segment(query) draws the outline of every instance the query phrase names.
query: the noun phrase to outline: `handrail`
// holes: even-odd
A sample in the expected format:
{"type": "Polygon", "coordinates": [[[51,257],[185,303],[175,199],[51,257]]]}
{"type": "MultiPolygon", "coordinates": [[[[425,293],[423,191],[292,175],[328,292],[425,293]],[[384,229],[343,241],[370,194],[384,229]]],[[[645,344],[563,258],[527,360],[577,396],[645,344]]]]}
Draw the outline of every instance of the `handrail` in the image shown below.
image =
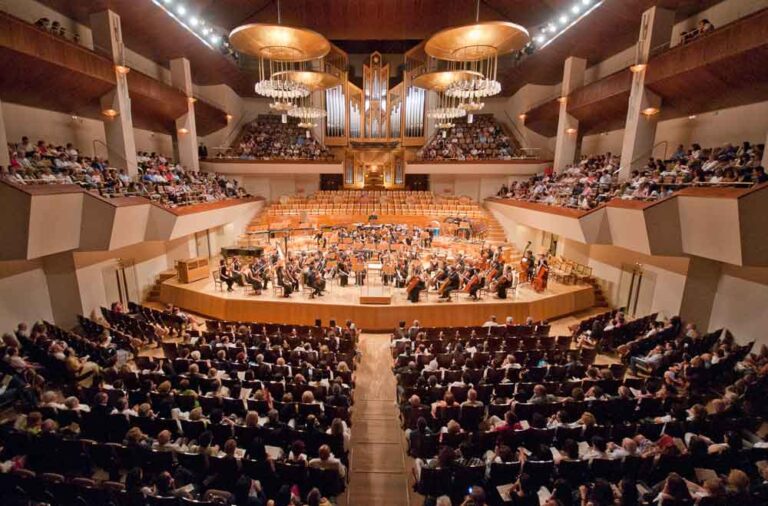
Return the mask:
{"type": "Polygon", "coordinates": [[[107,162],[111,159],[113,154],[120,160],[121,160],[127,164],[127,159],[112,149],[103,141],[99,139],[93,139],[92,143],[93,157],[96,158],[96,145],[99,144],[103,145],[106,150],[107,154],[107,162]]]}
{"type": "MultiPolygon", "coordinates": [[[[554,154],[547,148],[535,147],[523,147],[524,145],[522,141],[525,137],[524,135],[514,122],[514,120],[506,109],[504,109],[504,112],[511,125],[514,132],[518,137],[519,152],[537,150],[549,159],[554,158],[554,154]]],[[[544,159],[544,156],[539,158],[544,159]]]]}
{"type": "Polygon", "coordinates": [[[247,115],[243,114],[238,121],[232,130],[227,135],[222,141],[220,146],[215,146],[210,149],[215,149],[221,152],[225,152],[232,148],[232,144],[237,137],[240,133],[246,122],[246,116],[247,115]]]}

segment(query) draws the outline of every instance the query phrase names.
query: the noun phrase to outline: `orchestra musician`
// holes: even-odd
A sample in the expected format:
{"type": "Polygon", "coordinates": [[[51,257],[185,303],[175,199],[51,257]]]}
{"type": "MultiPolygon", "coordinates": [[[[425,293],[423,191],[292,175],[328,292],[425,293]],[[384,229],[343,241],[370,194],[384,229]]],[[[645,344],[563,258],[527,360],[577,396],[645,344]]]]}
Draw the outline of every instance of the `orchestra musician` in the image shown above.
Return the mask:
{"type": "Polygon", "coordinates": [[[507,299],[507,290],[511,287],[512,283],[510,279],[509,280],[509,275],[506,273],[499,277],[494,286],[496,294],[495,294],[498,299],[507,299]]]}
{"type": "Polygon", "coordinates": [[[466,281],[464,290],[469,293],[470,297],[474,300],[478,300],[477,293],[484,284],[483,280],[480,276],[479,270],[471,267],[468,271],[467,281],[466,281]]]}
{"type": "Polygon", "coordinates": [[[440,295],[440,299],[450,300],[450,296],[451,292],[459,288],[460,282],[460,276],[458,272],[454,267],[450,266],[447,273],[445,278],[440,286],[439,291],[440,295]]]}
{"type": "Polygon", "coordinates": [[[349,267],[345,260],[341,259],[343,260],[339,260],[337,267],[337,273],[339,277],[339,282],[340,286],[344,287],[348,286],[349,272],[349,267]]]}
{"type": "Polygon", "coordinates": [[[221,259],[219,269],[219,277],[221,281],[227,285],[227,291],[229,292],[233,291],[232,286],[236,280],[232,275],[232,273],[225,259],[221,259]]]}
{"type": "Polygon", "coordinates": [[[408,281],[406,288],[406,292],[408,300],[412,303],[416,303],[419,302],[419,297],[422,290],[426,288],[426,284],[422,279],[419,273],[415,273],[408,281]]]}
{"type": "Polygon", "coordinates": [[[231,276],[239,286],[245,286],[244,282],[244,278],[242,268],[242,266],[238,257],[235,257],[232,263],[231,276]]]}
{"type": "Polygon", "coordinates": [[[246,267],[243,273],[244,279],[246,283],[250,284],[253,288],[254,292],[258,295],[264,287],[262,280],[260,276],[260,272],[255,270],[256,264],[254,264],[253,267],[246,267]]]}
{"type": "Polygon", "coordinates": [[[309,269],[306,275],[307,286],[311,287],[314,291],[310,294],[310,298],[314,298],[316,296],[322,296],[325,288],[325,281],[324,279],[315,268],[313,265],[310,265],[309,269]]]}
{"type": "Polygon", "coordinates": [[[279,286],[283,287],[283,297],[289,297],[293,291],[294,283],[293,279],[286,268],[282,264],[278,264],[276,271],[277,282],[279,286]]]}
{"type": "Polygon", "coordinates": [[[547,287],[549,273],[549,269],[547,261],[545,256],[541,255],[538,261],[536,269],[536,273],[534,278],[532,278],[532,284],[534,289],[538,292],[544,291],[547,287]]]}

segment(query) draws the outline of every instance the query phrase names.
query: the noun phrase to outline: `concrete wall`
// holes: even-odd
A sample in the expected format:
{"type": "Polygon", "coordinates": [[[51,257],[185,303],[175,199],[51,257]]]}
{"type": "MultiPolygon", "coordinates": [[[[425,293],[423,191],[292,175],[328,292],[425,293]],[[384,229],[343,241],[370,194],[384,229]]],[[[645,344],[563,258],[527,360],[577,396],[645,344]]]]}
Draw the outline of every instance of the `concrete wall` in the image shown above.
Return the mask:
{"type": "Polygon", "coordinates": [[[0,334],[13,330],[20,321],[33,322],[39,320],[53,320],[53,314],[49,298],[48,285],[41,261],[14,261],[10,262],[0,262],[0,334]]]}
{"type": "MultiPolygon", "coordinates": [[[[57,145],[65,145],[70,141],[83,155],[106,157],[105,135],[103,122],[96,120],[10,103],[2,102],[2,112],[5,123],[8,142],[13,143],[21,142],[21,136],[28,136],[33,143],[42,140],[57,145]]],[[[173,153],[171,135],[159,133],[133,128],[137,150],[161,153],[169,156],[173,153]]]]}
{"type": "Polygon", "coordinates": [[[710,330],[725,327],[731,330],[739,342],[757,341],[758,345],[768,344],[768,314],[765,310],[765,302],[768,298],[768,268],[739,268],[726,265],[720,277],[710,320],[710,330]]]}
{"type": "MultiPolygon", "coordinates": [[[[687,117],[658,122],[655,142],[660,143],[666,141],[667,145],[657,146],[653,155],[657,157],[671,156],[679,143],[689,147],[694,142],[706,147],[717,147],[727,143],[738,144],[744,141],[749,141],[756,144],[764,143],[768,129],[768,101],[701,114],[691,119],[687,117]]],[[[622,145],[623,129],[593,135],[585,136],[582,145],[582,153],[603,153],[607,152],[620,153],[622,145]]]]}

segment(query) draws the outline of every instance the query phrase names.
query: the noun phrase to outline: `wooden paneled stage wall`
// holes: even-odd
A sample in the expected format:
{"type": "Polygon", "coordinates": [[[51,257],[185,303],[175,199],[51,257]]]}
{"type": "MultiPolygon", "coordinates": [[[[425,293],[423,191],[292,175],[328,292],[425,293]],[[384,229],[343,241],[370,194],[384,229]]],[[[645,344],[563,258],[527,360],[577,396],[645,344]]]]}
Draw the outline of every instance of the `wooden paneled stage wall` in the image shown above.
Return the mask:
{"type": "Polygon", "coordinates": [[[162,302],[176,305],[191,312],[223,320],[313,325],[318,317],[325,326],[331,318],[337,321],[353,320],[359,328],[369,331],[391,331],[401,319],[410,322],[416,318],[425,326],[464,326],[479,325],[491,315],[496,315],[500,321],[511,315],[518,323],[530,316],[537,320],[551,319],[589,308],[594,305],[594,292],[591,286],[558,286],[558,290],[550,295],[545,294],[531,300],[511,300],[501,301],[488,297],[480,302],[465,301],[466,296],[462,294],[458,302],[423,302],[416,304],[371,305],[324,302],[322,298],[310,300],[304,295],[295,292],[289,300],[272,298],[265,293],[272,293],[270,289],[260,296],[245,296],[238,291],[231,293],[211,291],[209,282],[203,281],[184,285],[174,278],[162,284],[160,298],[162,302]]]}

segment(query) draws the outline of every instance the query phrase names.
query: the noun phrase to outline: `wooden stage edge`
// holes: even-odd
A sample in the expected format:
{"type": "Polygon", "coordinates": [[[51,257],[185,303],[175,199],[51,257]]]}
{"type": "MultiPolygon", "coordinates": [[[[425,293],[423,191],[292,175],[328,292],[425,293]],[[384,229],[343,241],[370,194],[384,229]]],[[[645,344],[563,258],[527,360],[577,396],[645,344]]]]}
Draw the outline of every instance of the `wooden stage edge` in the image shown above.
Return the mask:
{"type": "Polygon", "coordinates": [[[238,290],[232,293],[213,291],[210,283],[203,281],[184,285],[173,277],[161,285],[160,301],[170,303],[197,314],[228,321],[245,321],[311,325],[319,318],[324,326],[333,318],[340,323],[350,318],[360,328],[366,331],[392,331],[402,319],[409,323],[418,319],[422,326],[471,326],[481,324],[494,314],[502,323],[507,316],[512,316],[516,322],[523,322],[528,315],[537,320],[553,319],[590,308],[594,305],[594,289],[590,286],[578,285],[572,286],[558,285],[549,293],[521,296],[503,301],[488,297],[478,303],[466,299],[466,294],[460,294],[460,300],[451,302],[422,301],[416,304],[404,303],[395,303],[391,305],[366,305],[345,301],[331,302],[332,296],[310,300],[304,294],[294,293],[289,300],[270,296],[271,288],[260,296],[247,296],[238,290]]]}

